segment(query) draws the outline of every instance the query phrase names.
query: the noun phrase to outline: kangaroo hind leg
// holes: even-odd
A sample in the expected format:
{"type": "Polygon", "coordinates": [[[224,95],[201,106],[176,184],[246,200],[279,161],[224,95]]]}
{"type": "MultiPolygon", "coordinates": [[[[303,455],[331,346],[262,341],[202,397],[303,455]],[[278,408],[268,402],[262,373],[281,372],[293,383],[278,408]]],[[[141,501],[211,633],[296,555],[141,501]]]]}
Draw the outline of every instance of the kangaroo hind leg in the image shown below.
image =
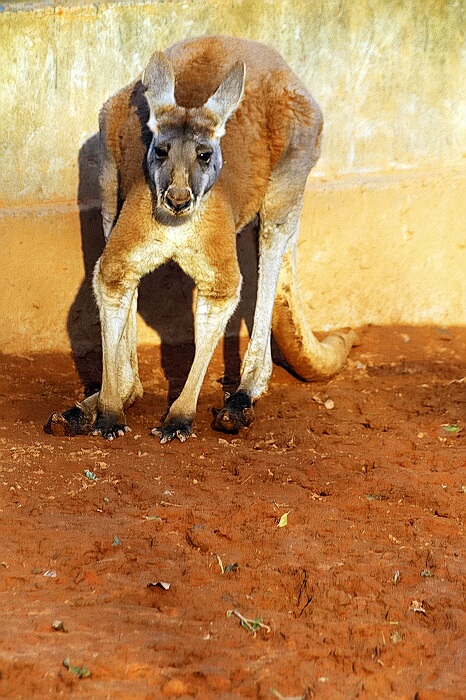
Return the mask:
{"type": "Polygon", "coordinates": [[[237,432],[253,420],[252,403],[266,391],[272,368],[271,345],[271,328],[274,302],[278,280],[284,254],[292,239],[297,238],[304,191],[307,177],[319,154],[319,145],[322,122],[319,108],[290,74],[281,73],[280,75],[271,74],[269,82],[269,125],[273,145],[282,151],[272,173],[260,207],[259,252],[259,264],[258,287],[253,329],[247,351],[243,361],[240,384],[236,392],[226,398],[223,409],[216,415],[215,427],[230,432],[237,432]]]}
{"type": "Polygon", "coordinates": [[[258,287],[253,329],[248,347],[242,364],[240,386],[231,396],[226,395],[224,406],[215,416],[214,427],[223,431],[237,433],[241,428],[250,424],[254,417],[252,405],[254,401],[266,391],[272,370],[271,341],[271,328],[274,300],[283,256],[291,238],[296,235],[301,209],[301,197],[298,202],[279,223],[267,220],[265,212],[261,212],[259,236],[259,266],[258,287]]]}
{"type": "Polygon", "coordinates": [[[281,180],[278,172],[276,178],[272,183],[261,211],[261,223],[259,235],[259,282],[253,331],[243,363],[240,385],[235,393],[225,399],[224,407],[217,414],[214,427],[229,432],[237,432],[253,420],[253,402],[265,392],[272,372],[271,342],[271,330],[290,367],[305,380],[332,375],[341,368],[352,346],[357,340],[357,335],[352,331],[335,333],[328,336],[321,342],[315,337],[303,312],[299,296],[296,271],[296,253],[305,178],[299,191],[295,186],[289,188],[290,200],[296,204],[278,219],[278,212],[270,204],[279,199],[277,183],[281,180]],[[269,212],[275,213],[272,222],[268,216],[269,212]]]}
{"type": "MultiPolygon", "coordinates": [[[[117,364],[119,375],[119,392],[124,409],[129,408],[137,398],[143,396],[143,389],[139,378],[137,354],[137,329],[136,325],[137,291],[135,291],[131,305],[126,326],[123,333],[117,364]]],[[[45,432],[57,436],[69,436],[91,434],[102,434],[96,425],[98,409],[99,391],[76,403],[73,407],[61,413],[53,413],[44,427],[45,432]]],[[[118,434],[124,434],[129,427],[123,426],[118,434]]]]}
{"type": "Polygon", "coordinates": [[[176,438],[183,442],[192,435],[192,428],[196,410],[197,401],[203,380],[213,353],[220,339],[224,333],[227,323],[234,311],[239,299],[239,283],[237,289],[228,294],[216,297],[198,292],[195,316],[195,334],[196,348],[194,360],[185,385],[180,395],[171,406],[169,412],[162,425],[153,429],[152,433],[160,438],[160,443],[166,443],[176,438]]]}

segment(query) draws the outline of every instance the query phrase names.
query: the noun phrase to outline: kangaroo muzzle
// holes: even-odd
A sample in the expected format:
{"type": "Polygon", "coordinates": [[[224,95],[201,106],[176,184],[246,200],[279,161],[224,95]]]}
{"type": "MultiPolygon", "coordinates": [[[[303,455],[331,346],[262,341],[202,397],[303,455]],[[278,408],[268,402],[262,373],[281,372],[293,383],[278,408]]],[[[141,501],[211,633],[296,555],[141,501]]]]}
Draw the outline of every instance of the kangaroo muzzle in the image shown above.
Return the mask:
{"type": "Polygon", "coordinates": [[[179,215],[187,213],[191,210],[194,199],[193,194],[190,188],[170,186],[165,193],[163,199],[164,204],[170,211],[176,215],[179,215]]]}

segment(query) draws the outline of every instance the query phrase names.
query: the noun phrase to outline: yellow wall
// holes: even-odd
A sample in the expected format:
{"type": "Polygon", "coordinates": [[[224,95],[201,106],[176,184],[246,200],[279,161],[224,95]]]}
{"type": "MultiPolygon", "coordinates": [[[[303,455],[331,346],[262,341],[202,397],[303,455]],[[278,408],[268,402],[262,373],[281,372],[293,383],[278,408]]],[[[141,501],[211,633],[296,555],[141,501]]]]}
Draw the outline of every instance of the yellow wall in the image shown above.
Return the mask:
{"type": "MultiPolygon", "coordinates": [[[[67,316],[84,273],[77,199],[88,206],[95,198],[95,141],[89,140],[97,129],[97,113],[104,99],[139,74],[151,52],[187,36],[222,32],[261,40],[278,48],[305,82],[323,109],[325,121],[323,153],[309,182],[302,225],[300,274],[303,293],[316,327],[367,323],[466,323],[465,166],[466,136],[465,112],[465,9],[462,2],[434,0],[176,0],[147,3],[128,2],[84,4],[4,3],[0,20],[0,229],[6,273],[0,300],[0,350],[14,351],[68,347],[67,316]]],[[[142,339],[152,339],[154,333],[142,326],[142,339]]]]}

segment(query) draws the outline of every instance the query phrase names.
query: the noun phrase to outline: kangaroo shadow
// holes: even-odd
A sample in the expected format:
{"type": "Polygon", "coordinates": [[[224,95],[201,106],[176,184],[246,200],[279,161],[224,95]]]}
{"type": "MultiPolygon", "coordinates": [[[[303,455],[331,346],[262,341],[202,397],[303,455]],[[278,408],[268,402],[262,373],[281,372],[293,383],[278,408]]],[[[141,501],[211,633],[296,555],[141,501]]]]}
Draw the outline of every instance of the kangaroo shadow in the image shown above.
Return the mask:
{"type": "MultiPolygon", "coordinates": [[[[102,375],[102,358],[101,331],[99,315],[92,288],[92,278],[95,265],[103,251],[105,244],[100,209],[100,195],[98,177],[98,160],[99,134],[94,134],[84,143],[79,152],[79,173],[78,202],[85,277],[68,312],[67,329],[75,365],[87,396],[100,390],[102,375]]],[[[168,262],[142,279],[139,288],[138,311],[147,324],[156,331],[161,340],[162,368],[169,383],[168,403],[172,402],[180,392],[186,380],[194,355],[193,281],[174,262],[168,262]]],[[[222,383],[230,392],[238,384],[240,369],[240,332],[243,319],[251,334],[257,291],[257,221],[249,225],[238,235],[237,242],[238,257],[243,281],[241,300],[235,313],[229,322],[224,341],[225,372],[222,383]]]]}

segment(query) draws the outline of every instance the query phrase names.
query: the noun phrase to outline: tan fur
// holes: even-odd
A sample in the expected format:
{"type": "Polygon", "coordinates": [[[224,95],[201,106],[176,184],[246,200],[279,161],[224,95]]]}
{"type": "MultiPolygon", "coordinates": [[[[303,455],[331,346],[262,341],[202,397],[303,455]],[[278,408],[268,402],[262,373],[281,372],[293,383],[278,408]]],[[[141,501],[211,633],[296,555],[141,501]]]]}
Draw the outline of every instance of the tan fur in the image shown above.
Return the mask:
{"type": "MultiPolygon", "coordinates": [[[[106,102],[100,115],[102,212],[108,243],[95,271],[95,291],[101,314],[104,361],[102,392],[85,401],[83,409],[97,416],[96,429],[110,439],[125,432],[124,407],[142,392],[137,370],[135,319],[137,287],[141,276],[170,259],[175,260],[197,285],[197,306],[195,318],[196,354],[187,383],[160,430],[162,442],[177,437],[182,440],[191,434],[183,422],[192,421],[202,380],[214,349],[238,301],[241,282],[237,260],[235,236],[242,227],[259,215],[259,286],[254,329],[244,361],[237,401],[246,401],[241,410],[226,403],[218,426],[228,429],[232,412],[237,410],[241,426],[251,418],[250,402],[265,392],[272,367],[270,348],[272,313],[282,258],[287,253],[279,283],[278,304],[274,316],[274,331],[284,353],[294,370],[306,378],[336,372],[345,360],[354,336],[340,334],[318,343],[305,320],[299,303],[294,260],[302,200],[307,174],[319,156],[322,119],[319,107],[277,52],[259,43],[224,37],[207,37],[175,44],[162,55],[154,53],[143,76],[144,84],[138,79],[106,102]],[[145,124],[156,134],[171,123],[184,124],[188,134],[200,131],[209,138],[221,128],[223,167],[216,183],[191,214],[177,225],[169,225],[158,212],[161,200],[151,189],[144,165],[149,142],[153,138],[145,124]],[[246,66],[246,80],[240,104],[232,103],[227,124],[218,123],[215,110],[210,112],[211,97],[238,61],[246,66]],[[101,428],[113,420],[116,427],[101,428]]],[[[177,196],[189,191],[187,176],[175,172],[172,185],[177,196]]],[[[231,80],[232,101],[239,82],[237,73],[231,80]]]]}

